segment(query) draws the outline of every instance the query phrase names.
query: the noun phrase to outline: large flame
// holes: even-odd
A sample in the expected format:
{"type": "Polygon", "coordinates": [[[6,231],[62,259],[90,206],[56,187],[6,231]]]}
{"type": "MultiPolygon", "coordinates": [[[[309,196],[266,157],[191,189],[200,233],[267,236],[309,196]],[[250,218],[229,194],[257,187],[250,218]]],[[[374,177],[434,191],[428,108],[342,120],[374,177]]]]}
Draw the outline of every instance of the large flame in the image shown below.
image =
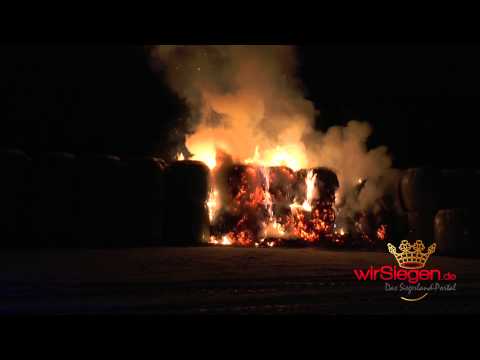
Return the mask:
{"type": "Polygon", "coordinates": [[[189,145],[189,149],[193,154],[192,160],[196,160],[201,161],[207,165],[212,171],[216,166],[216,147],[214,143],[193,143],[189,145]]]}
{"type": "MultiPolygon", "coordinates": [[[[295,171],[307,167],[308,162],[306,156],[302,151],[302,146],[289,145],[285,146],[277,146],[270,149],[266,149],[263,153],[257,145],[252,156],[245,159],[235,159],[242,163],[259,165],[264,167],[281,166],[285,166],[295,171]]],[[[215,168],[217,164],[216,155],[219,148],[225,149],[225,146],[219,146],[214,143],[198,142],[193,139],[187,142],[189,149],[193,154],[192,159],[204,162],[211,170],[215,168]]],[[[185,160],[183,154],[179,154],[176,160],[185,160]]]]}
{"type": "MultiPolygon", "coordinates": [[[[202,161],[214,172],[223,162],[217,156],[217,150],[227,153],[233,164],[250,164],[255,167],[287,167],[295,171],[314,168],[329,168],[338,176],[339,186],[336,197],[324,191],[323,184],[315,188],[316,178],[310,172],[297,191],[306,193],[298,195],[298,200],[288,198],[282,202],[293,202],[287,209],[289,216],[282,214],[280,219],[276,215],[279,206],[266,188],[243,185],[239,190],[232,207],[254,213],[252,207],[259,211],[258,218],[266,223],[264,236],[291,232],[305,240],[316,241],[320,235],[334,231],[331,227],[331,218],[335,216],[334,207],[342,209],[341,218],[356,221],[356,216],[362,212],[369,211],[390,187],[394,187],[394,179],[390,178],[391,160],[386,148],[369,149],[367,141],[373,129],[366,123],[351,121],[345,126],[335,126],[323,132],[316,129],[318,112],[314,103],[306,99],[302,85],[297,76],[297,63],[294,46],[260,45],[159,45],[151,49],[153,65],[164,64],[166,79],[171,88],[187,103],[190,113],[186,123],[189,134],[185,144],[192,155],[190,159],[202,161]],[[315,194],[315,190],[321,190],[322,194],[315,194]]],[[[220,243],[250,243],[252,224],[246,225],[246,219],[240,217],[236,232],[223,234],[216,240],[220,243]]],[[[213,191],[208,198],[210,218],[214,220],[223,205],[213,191]]],[[[348,237],[354,228],[351,223],[343,220],[346,231],[338,236],[348,237]]],[[[179,153],[178,160],[184,160],[184,155],[179,153]]],[[[295,188],[301,180],[295,178],[295,188]]],[[[383,230],[375,237],[382,238],[383,230]]],[[[255,228],[255,236],[260,235],[255,228]]]]}

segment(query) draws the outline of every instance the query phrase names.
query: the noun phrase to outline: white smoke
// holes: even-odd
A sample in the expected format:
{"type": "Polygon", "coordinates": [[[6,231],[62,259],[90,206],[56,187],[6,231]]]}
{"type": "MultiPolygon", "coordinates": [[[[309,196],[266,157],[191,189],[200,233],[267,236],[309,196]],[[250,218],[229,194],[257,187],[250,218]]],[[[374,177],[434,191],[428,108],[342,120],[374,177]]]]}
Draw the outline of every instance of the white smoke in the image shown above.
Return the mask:
{"type": "Polygon", "coordinates": [[[257,146],[265,157],[270,157],[280,147],[287,156],[296,157],[299,166],[304,168],[321,166],[330,168],[336,172],[340,181],[339,201],[347,211],[359,211],[368,209],[383,195],[392,182],[391,159],[385,146],[371,150],[367,149],[367,141],[372,131],[370,124],[352,121],[344,127],[332,127],[325,133],[315,131],[314,124],[317,111],[313,103],[305,98],[301,83],[295,76],[296,68],[295,47],[289,46],[214,45],[194,46],[160,45],[153,48],[151,53],[153,64],[165,67],[168,83],[177,94],[185,100],[191,111],[189,126],[192,134],[187,140],[187,146],[193,154],[201,152],[205,146],[221,148],[230,154],[236,161],[244,161],[252,157],[257,146]],[[359,180],[365,181],[362,190],[358,193],[359,180]]]}

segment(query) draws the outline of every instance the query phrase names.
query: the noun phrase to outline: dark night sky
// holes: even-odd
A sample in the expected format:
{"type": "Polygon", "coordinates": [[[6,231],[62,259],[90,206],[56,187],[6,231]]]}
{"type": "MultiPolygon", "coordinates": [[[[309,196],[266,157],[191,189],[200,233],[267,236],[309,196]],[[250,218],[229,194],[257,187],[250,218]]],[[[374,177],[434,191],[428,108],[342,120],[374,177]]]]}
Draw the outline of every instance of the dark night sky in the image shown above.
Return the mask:
{"type": "MultiPolygon", "coordinates": [[[[475,123],[477,119],[480,96],[480,45],[454,44],[335,44],[300,46],[300,76],[305,84],[308,98],[313,99],[321,113],[318,123],[321,128],[345,123],[352,119],[368,121],[375,127],[371,145],[387,144],[394,157],[396,166],[404,167],[430,164],[439,167],[479,167],[479,160],[475,159],[476,141],[475,123]]],[[[104,152],[126,156],[147,153],[165,144],[165,130],[172,125],[177,114],[178,102],[161,80],[150,71],[142,47],[130,45],[9,45],[3,47],[1,57],[2,89],[0,147],[20,147],[34,154],[41,151],[104,152]]]]}

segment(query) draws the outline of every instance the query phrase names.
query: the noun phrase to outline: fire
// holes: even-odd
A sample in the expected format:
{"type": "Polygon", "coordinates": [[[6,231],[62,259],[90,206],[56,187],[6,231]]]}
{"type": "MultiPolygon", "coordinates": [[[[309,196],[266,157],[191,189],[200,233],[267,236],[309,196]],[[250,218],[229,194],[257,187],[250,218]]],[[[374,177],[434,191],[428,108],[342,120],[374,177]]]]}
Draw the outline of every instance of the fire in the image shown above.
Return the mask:
{"type": "Polygon", "coordinates": [[[295,171],[299,170],[307,165],[307,160],[302,150],[299,146],[291,145],[285,146],[277,146],[274,148],[265,150],[262,154],[258,145],[256,147],[253,156],[244,160],[245,164],[255,164],[266,167],[272,167],[285,166],[295,171]]]}
{"type": "MultiPolygon", "coordinates": [[[[216,147],[214,144],[200,143],[195,143],[193,146],[189,147],[190,151],[193,153],[192,160],[200,161],[206,164],[211,171],[215,168],[217,163],[216,158],[216,147]]],[[[183,158],[177,160],[184,160],[183,158]]]]}
{"type": "Polygon", "coordinates": [[[217,190],[212,190],[209,192],[209,196],[207,201],[207,205],[209,213],[209,219],[211,223],[214,219],[219,206],[219,201],[218,197],[219,195],[217,190]]]}
{"type": "Polygon", "coordinates": [[[307,173],[306,182],[307,191],[306,194],[306,199],[302,205],[302,206],[304,210],[309,212],[312,210],[312,206],[311,206],[314,195],[316,178],[316,174],[313,174],[313,170],[311,170],[307,173]]]}
{"type": "MultiPolygon", "coordinates": [[[[292,145],[282,146],[277,146],[274,148],[265,150],[262,154],[258,145],[257,145],[252,156],[245,159],[238,159],[245,164],[253,164],[265,167],[281,166],[285,166],[295,171],[297,171],[307,166],[307,159],[302,150],[299,146],[292,145]]],[[[211,170],[215,168],[217,164],[217,147],[212,143],[205,143],[194,143],[189,146],[190,151],[193,153],[192,159],[204,162],[211,170]]],[[[177,160],[182,161],[186,159],[181,153],[177,155],[177,160]]],[[[222,145],[220,148],[224,148],[222,145]]]]}
{"type": "Polygon", "coordinates": [[[210,237],[210,239],[209,243],[214,245],[218,245],[227,246],[232,245],[232,242],[228,236],[229,235],[224,235],[220,241],[218,240],[213,236],[210,237]]]}
{"type": "MultiPolygon", "coordinates": [[[[204,162],[212,171],[212,187],[206,202],[210,224],[210,244],[224,246],[234,245],[239,246],[274,247],[290,239],[298,239],[306,243],[316,244],[324,242],[343,246],[353,235],[343,227],[336,229],[337,209],[341,202],[337,176],[332,171],[322,168],[303,170],[306,159],[297,153],[295,147],[277,147],[263,151],[257,146],[252,156],[233,165],[228,164],[225,170],[223,166],[226,152],[220,151],[214,144],[204,145],[197,144],[192,150],[193,159],[204,162]],[[221,170],[226,172],[223,186],[219,187],[215,184],[216,174],[221,170]],[[220,195],[220,188],[228,193],[220,195]]],[[[372,237],[360,228],[357,221],[355,225],[363,243],[373,244],[372,237]]],[[[380,241],[385,241],[387,231],[386,226],[381,225],[373,236],[380,241]]],[[[366,180],[362,178],[357,178],[358,185],[363,184],[366,180]]],[[[177,160],[184,160],[183,154],[179,154],[177,160]]]]}
{"type": "Polygon", "coordinates": [[[387,226],[383,224],[377,229],[377,238],[382,241],[384,241],[386,237],[387,231],[387,226]]]}

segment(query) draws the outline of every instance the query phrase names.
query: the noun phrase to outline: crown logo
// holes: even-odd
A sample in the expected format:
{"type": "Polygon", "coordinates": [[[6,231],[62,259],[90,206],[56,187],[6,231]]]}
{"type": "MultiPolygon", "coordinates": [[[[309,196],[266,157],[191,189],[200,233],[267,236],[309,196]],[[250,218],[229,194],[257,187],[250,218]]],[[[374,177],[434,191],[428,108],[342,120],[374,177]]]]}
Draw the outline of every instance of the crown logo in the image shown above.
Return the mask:
{"type": "Polygon", "coordinates": [[[435,243],[429,246],[426,252],[422,252],[425,250],[425,246],[421,240],[417,240],[414,244],[410,244],[407,240],[402,240],[400,244],[399,248],[402,252],[397,252],[397,249],[390,243],[387,245],[390,253],[394,255],[400,267],[406,269],[420,269],[424,267],[430,255],[434,253],[436,249],[436,245],[435,243]]]}

